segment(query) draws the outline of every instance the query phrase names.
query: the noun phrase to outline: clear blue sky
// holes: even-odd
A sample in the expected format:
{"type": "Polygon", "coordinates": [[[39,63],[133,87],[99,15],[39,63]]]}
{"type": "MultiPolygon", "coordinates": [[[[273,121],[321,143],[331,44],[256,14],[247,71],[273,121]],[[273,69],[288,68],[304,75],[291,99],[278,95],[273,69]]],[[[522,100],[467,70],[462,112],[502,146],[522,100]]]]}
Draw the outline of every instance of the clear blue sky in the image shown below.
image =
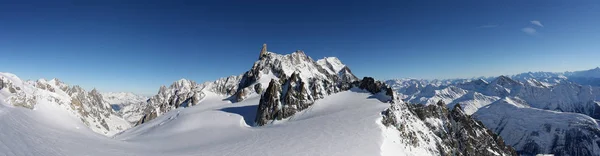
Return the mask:
{"type": "Polygon", "coordinates": [[[188,1],[59,1],[49,2],[43,1],[0,1],[0,71],[14,73],[23,79],[58,78],[70,84],[78,84],[89,89],[95,87],[103,91],[127,91],[149,95],[156,93],[160,85],[167,85],[182,78],[203,82],[230,75],[238,75],[251,68],[253,62],[257,59],[262,43],[267,43],[271,52],[288,53],[301,48],[315,60],[327,56],[336,56],[349,66],[357,76],[373,76],[379,79],[408,77],[419,78],[457,78],[511,74],[529,71],[557,71],[590,69],[600,65],[600,1],[589,0],[575,1],[552,0],[516,1],[382,1],[376,2],[352,1],[340,1],[323,2],[307,0],[301,1],[228,1],[210,2],[188,1]]]}

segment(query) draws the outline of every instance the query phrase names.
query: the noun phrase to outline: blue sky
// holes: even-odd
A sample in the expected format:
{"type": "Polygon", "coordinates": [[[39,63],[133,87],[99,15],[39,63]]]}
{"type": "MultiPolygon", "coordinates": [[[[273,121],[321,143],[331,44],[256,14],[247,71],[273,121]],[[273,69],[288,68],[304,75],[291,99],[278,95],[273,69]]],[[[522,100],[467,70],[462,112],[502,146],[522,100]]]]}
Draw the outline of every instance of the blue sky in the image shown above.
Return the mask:
{"type": "Polygon", "coordinates": [[[359,1],[308,1],[224,1],[215,2],[191,1],[0,1],[0,71],[14,73],[23,79],[58,78],[70,84],[78,84],[88,89],[95,87],[102,91],[126,91],[149,95],[156,93],[160,85],[168,85],[177,79],[185,78],[201,82],[213,80],[225,76],[241,74],[249,69],[257,58],[262,43],[268,43],[270,52],[287,53],[300,49],[315,59],[327,56],[336,56],[349,66],[357,76],[373,76],[379,79],[410,77],[415,78],[460,78],[509,74],[531,71],[560,71],[589,69],[600,66],[600,1],[427,1],[387,1],[367,2],[359,1]]]}

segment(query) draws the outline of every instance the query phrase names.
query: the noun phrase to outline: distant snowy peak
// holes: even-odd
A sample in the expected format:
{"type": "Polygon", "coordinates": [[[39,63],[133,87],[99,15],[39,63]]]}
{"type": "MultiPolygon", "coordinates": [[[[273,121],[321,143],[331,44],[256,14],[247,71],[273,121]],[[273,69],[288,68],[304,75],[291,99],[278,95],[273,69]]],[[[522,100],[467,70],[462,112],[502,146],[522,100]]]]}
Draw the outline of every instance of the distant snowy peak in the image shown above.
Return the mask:
{"type": "MultiPolygon", "coordinates": [[[[494,80],[503,81],[508,81],[512,80],[516,82],[506,82],[511,84],[522,83],[528,83],[532,85],[543,87],[547,87],[566,82],[575,82],[584,85],[600,86],[600,67],[598,67],[593,69],[580,71],[568,72],[528,72],[512,75],[506,75],[495,77],[485,77],[461,79],[432,79],[434,80],[406,78],[394,79],[384,81],[389,85],[396,90],[402,90],[408,87],[418,88],[422,88],[428,85],[438,86],[459,85],[473,81],[477,81],[482,80],[491,84],[494,80]]],[[[400,91],[402,94],[404,91],[400,91]]]]}
{"type": "Polygon", "coordinates": [[[502,75],[503,76],[500,76],[488,84],[493,85],[498,85],[504,87],[510,87],[519,86],[523,84],[510,78],[502,75]]]}
{"type": "Polygon", "coordinates": [[[144,96],[135,94],[130,92],[105,92],[101,93],[105,101],[109,102],[111,104],[129,104],[143,102],[147,100],[149,98],[144,96]]]}
{"type": "Polygon", "coordinates": [[[567,72],[564,74],[570,77],[583,77],[596,78],[600,78],[600,67],[596,67],[596,68],[588,70],[579,71],[571,72],[567,72]]]}
{"type": "Polygon", "coordinates": [[[341,71],[346,65],[342,64],[340,60],[338,58],[334,57],[325,57],[325,58],[318,60],[317,59],[317,64],[318,64],[325,69],[331,74],[335,74],[341,71]]]}

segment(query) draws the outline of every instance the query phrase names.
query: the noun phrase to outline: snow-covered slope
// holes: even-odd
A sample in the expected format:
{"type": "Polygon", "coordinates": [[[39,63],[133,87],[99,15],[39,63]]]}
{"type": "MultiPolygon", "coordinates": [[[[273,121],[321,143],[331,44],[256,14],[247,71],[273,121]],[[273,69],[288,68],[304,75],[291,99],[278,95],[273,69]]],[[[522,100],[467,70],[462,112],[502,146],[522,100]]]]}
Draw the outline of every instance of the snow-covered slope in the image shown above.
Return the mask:
{"type": "Polygon", "coordinates": [[[176,143],[160,147],[173,152],[164,154],[171,155],[178,152],[185,154],[206,155],[338,155],[376,155],[381,153],[382,136],[380,126],[378,126],[379,112],[389,105],[370,98],[368,93],[343,92],[325,98],[316,102],[312,107],[287,120],[272,125],[261,127],[250,127],[256,113],[257,105],[260,97],[252,96],[242,102],[232,103],[222,100],[223,96],[208,92],[204,101],[193,107],[171,111],[149,122],[130,129],[119,135],[115,138],[129,142],[145,142],[149,144],[164,142],[171,142],[176,143]]]}
{"type": "Polygon", "coordinates": [[[487,126],[505,139],[507,143],[513,145],[522,154],[527,154],[534,155],[540,153],[552,153],[558,155],[596,155],[600,154],[600,147],[598,143],[600,140],[600,131],[598,123],[592,118],[583,114],[573,113],[566,113],[532,108],[522,104],[517,100],[505,98],[481,109],[474,115],[479,119],[487,126]]]}
{"type": "MultiPolygon", "coordinates": [[[[384,126],[381,121],[381,111],[389,107],[389,103],[382,102],[367,91],[353,89],[328,96],[316,101],[311,107],[300,112],[288,119],[260,127],[250,127],[249,124],[253,121],[260,97],[254,95],[241,102],[233,103],[221,100],[227,96],[206,91],[206,97],[196,106],[184,109],[174,109],[152,120],[116,135],[114,139],[103,137],[85,128],[76,116],[53,103],[38,103],[35,111],[17,107],[11,107],[6,104],[0,105],[0,141],[0,154],[11,155],[203,155],[360,155],[415,155],[434,154],[437,148],[435,143],[425,144],[425,139],[417,142],[423,149],[393,141],[404,140],[395,130],[384,126]],[[433,150],[428,152],[424,149],[433,150]]],[[[424,137],[441,141],[425,125],[422,121],[412,117],[416,120],[406,121],[413,125],[420,125],[424,137]]]]}
{"type": "Polygon", "coordinates": [[[6,73],[0,73],[0,100],[14,106],[28,108],[34,113],[37,109],[39,103],[48,103],[60,106],[63,109],[78,117],[84,124],[95,132],[109,136],[131,127],[131,125],[120,117],[111,107],[109,103],[103,100],[102,95],[95,89],[89,92],[78,86],[69,86],[61,82],[57,79],[48,80],[42,79],[35,81],[23,81],[14,74],[6,73]]]}

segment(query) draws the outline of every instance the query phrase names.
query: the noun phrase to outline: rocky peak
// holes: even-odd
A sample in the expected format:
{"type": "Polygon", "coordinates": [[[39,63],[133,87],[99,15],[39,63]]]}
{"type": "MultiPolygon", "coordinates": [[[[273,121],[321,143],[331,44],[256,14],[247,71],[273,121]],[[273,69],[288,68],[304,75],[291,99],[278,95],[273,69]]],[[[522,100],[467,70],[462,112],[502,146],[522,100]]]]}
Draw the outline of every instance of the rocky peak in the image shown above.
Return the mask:
{"type": "Polygon", "coordinates": [[[503,76],[500,76],[490,83],[490,84],[495,85],[499,85],[504,87],[508,87],[520,85],[522,84],[506,76],[502,75],[503,76]]]}
{"type": "Polygon", "coordinates": [[[100,95],[100,92],[95,88],[93,88],[90,92],[90,94],[99,95],[100,95]]]}
{"type": "Polygon", "coordinates": [[[243,74],[239,83],[235,89],[234,100],[233,102],[244,100],[245,96],[255,92],[255,89],[249,88],[256,84],[262,77],[267,76],[271,77],[284,78],[296,72],[300,78],[307,82],[310,79],[315,79],[332,81],[337,74],[333,74],[329,73],[308,56],[302,50],[298,50],[290,54],[282,55],[270,52],[266,52],[261,55],[261,58],[255,62],[250,70],[243,74]]]}
{"type": "Polygon", "coordinates": [[[267,56],[267,44],[265,44],[267,43],[263,44],[260,52],[259,59],[262,59],[266,54],[267,56]]]}
{"type": "Polygon", "coordinates": [[[171,85],[171,88],[186,89],[188,89],[194,86],[195,85],[197,84],[193,81],[185,79],[181,79],[175,82],[171,85]]]}
{"type": "Polygon", "coordinates": [[[78,94],[85,93],[83,88],[78,85],[75,85],[70,88],[68,88],[67,93],[68,94],[71,96],[75,96],[74,95],[76,96],[78,94]]]}
{"type": "Polygon", "coordinates": [[[488,82],[482,79],[479,79],[471,81],[473,84],[478,85],[487,85],[488,83],[488,82]]]}
{"type": "Polygon", "coordinates": [[[44,79],[40,79],[35,82],[34,86],[40,89],[47,90],[51,92],[55,92],[54,87],[52,87],[50,83],[44,79]]]}
{"type": "Polygon", "coordinates": [[[161,87],[159,89],[159,94],[162,93],[166,92],[167,89],[165,85],[161,85],[161,87]]]}
{"type": "Polygon", "coordinates": [[[144,115],[132,115],[135,116],[142,116],[136,123],[136,125],[142,124],[151,120],[171,110],[176,109],[180,107],[186,107],[193,106],[199,103],[205,96],[202,90],[204,87],[200,85],[193,81],[185,79],[181,79],[171,84],[168,88],[163,85],[159,90],[158,94],[152,97],[147,100],[147,104],[142,107],[146,109],[140,113],[144,115]]]}
{"type": "MultiPolygon", "coordinates": [[[[451,112],[453,116],[466,116],[466,114],[463,109],[460,105],[461,104],[456,104],[453,108],[451,112]]],[[[444,106],[446,105],[444,103],[440,101],[439,103],[438,101],[438,104],[439,106],[441,102],[443,107],[444,106]]]]}

